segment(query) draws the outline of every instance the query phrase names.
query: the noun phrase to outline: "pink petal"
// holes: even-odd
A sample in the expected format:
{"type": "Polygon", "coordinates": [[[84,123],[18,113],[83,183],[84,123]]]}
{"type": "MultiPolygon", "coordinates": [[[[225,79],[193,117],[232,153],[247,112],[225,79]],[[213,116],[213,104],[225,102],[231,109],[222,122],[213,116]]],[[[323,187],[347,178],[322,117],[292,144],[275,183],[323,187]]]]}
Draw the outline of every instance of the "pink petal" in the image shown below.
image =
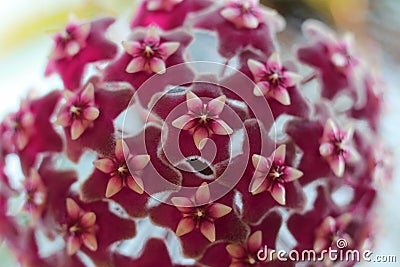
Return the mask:
{"type": "Polygon", "coordinates": [[[100,159],[93,162],[93,165],[98,169],[104,173],[108,174],[115,170],[116,167],[114,161],[108,158],[103,158],[105,159],[100,159]]]}
{"type": "Polygon", "coordinates": [[[332,135],[337,136],[338,132],[338,129],[335,123],[332,119],[328,119],[325,125],[324,129],[323,138],[328,140],[330,139],[332,135]]]}
{"type": "Polygon", "coordinates": [[[86,120],[93,121],[98,118],[100,112],[98,108],[94,107],[89,107],[84,110],[83,116],[86,120]]]}
{"type": "Polygon", "coordinates": [[[128,176],[126,179],[127,186],[132,190],[135,192],[137,192],[139,194],[143,194],[144,190],[144,187],[142,179],[138,177],[133,178],[132,176],[128,176]]]}
{"type": "Polygon", "coordinates": [[[164,74],[166,71],[166,66],[164,60],[161,59],[156,57],[153,57],[150,61],[150,69],[155,73],[160,74],[164,74]]]}
{"type": "Polygon", "coordinates": [[[145,37],[144,40],[146,43],[155,44],[160,42],[159,29],[158,30],[157,26],[150,26],[150,27],[147,32],[145,37]]]}
{"type": "Polygon", "coordinates": [[[162,55],[164,60],[166,60],[166,59],[177,51],[180,45],[180,43],[176,42],[165,42],[160,45],[158,49],[159,53],[162,55]]]}
{"type": "Polygon", "coordinates": [[[212,218],[216,219],[224,216],[228,214],[232,211],[232,208],[228,206],[218,203],[214,203],[207,207],[207,215],[212,218]]]}
{"type": "Polygon", "coordinates": [[[250,70],[253,75],[256,82],[259,82],[262,76],[266,73],[266,69],[264,64],[258,61],[251,59],[249,59],[247,63],[250,70]]]}
{"type": "Polygon", "coordinates": [[[204,106],[202,101],[197,95],[190,91],[188,91],[186,95],[186,103],[189,111],[190,111],[198,115],[201,115],[203,110],[203,106],[204,106]]]}
{"type": "Polygon", "coordinates": [[[86,125],[81,121],[83,120],[75,119],[72,124],[70,129],[71,139],[74,140],[78,139],[83,133],[86,129],[86,125]]]}
{"type": "Polygon", "coordinates": [[[335,231],[336,223],[335,219],[333,217],[329,216],[328,216],[319,227],[316,232],[316,235],[325,237],[329,235],[335,231]]]}
{"type": "Polygon", "coordinates": [[[239,9],[237,8],[227,7],[222,10],[220,14],[226,19],[229,21],[234,21],[239,17],[241,16],[241,13],[239,9]]]}
{"type": "Polygon", "coordinates": [[[196,124],[196,120],[193,116],[185,114],[174,120],[172,123],[173,126],[179,129],[186,130],[192,129],[195,124],[196,124]]]}
{"type": "Polygon", "coordinates": [[[82,102],[93,102],[94,100],[94,87],[92,83],[89,83],[82,92],[80,96],[82,102]]]}
{"type": "Polygon", "coordinates": [[[94,225],[96,221],[96,214],[93,212],[87,212],[82,216],[81,221],[82,226],[86,227],[90,227],[94,225]]]}
{"type": "Polygon", "coordinates": [[[125,141],[121,139],[118,139],[116,142],[115,153],[115,157],[120,161],[125,161],[128,157],[129,153],[129,149],[125,141]]]}
{"type": "Polygon", "coordinates": [[[194,205],[190,199],[183,197],[173,197],[172,199],[171,197],[171,202],[174,204],[177,209],[183,213],[188,213],[192,211],[194,206],[194,205]]]}
{"type": "Polygon", "coordinates": [[[25,148],[29,141],[28,135],[24,132],[17,132],[15,136],[16,140],[16,145],[18,149],[19,150],[23,150],[25,148]]]}
{"type": "Polygon", "coordinates": [[[270,65],[275,65],[279,67],[279,68],[283,67],[281,66],[281,62],[280,57],[278,52],[273,52],[275,53],[271,54],[267,61],[267,64],[270,65]]]}
{"type": "Polygon", "coordinates": [[[203,235],[205,237],[211,242],[214,242],[216,237],[215,236],[215,227],[214,223],[206,220],[202,220],[200,226],[200,231],[203,235]]]}
{"type": "Polygon", "coordinates": [[[296,73],[287,71],[284,74],[285,79],[286,77],[286,82],[287,86],[291,87],[295,85],[301,81],[302,80],[302,76],[296,73]]]}
{"type": "Polygon", "coordinates": [[[75,236],[69,236],[67,242],[67,252],[69,256],[73,255],[79,250],[81,246],[81,242],[79,238],[75,236]]]}
{"type": "Polygon", "coordinates": [[[285,190],[284,186],[280,183],[276,183],[271,190],[271,194],[272,196],[279,204],[284,205],[285,205],[286,202],[285,197],[285,190]]]}
{"type": "Polygon", "coordinates": [[[331,168],[331,169],[337,177],[342,177],[344,173],[345,167],[345,162],[343,158],[344,157],[339,156],[337,157],[333,157],[329,160],[329,164],[331,168]]]}
{"type": "Polygon", "coordinates": [[[72,219],[78,219],[82,211],[80,207],[78,205],[73,199],[69,198],[67,198],[66,201],[66,205],[68,216],[72,219]]]}
{"type": "Polygon", "coordinates": [[[281,88],[279,89],[278,89],[270,91],[271,93],[271,97],[278,101],[279,102],[283,105],[290,105],[291,103],[290,97],[288,91],[285,89],[281,88]]]}
{"type": "Polygon", "coordinates": [[[262,231],[259,230],[255,232],[250,236],[249,237],[247,241],[247,245],[250,252],[256,252],[261,248],[263,244],[262,243],[262,231]]]}
{"type": "Polygon", "coordinates": [[[79,43],[75,41],[69,41],[65,48],[67,55],[71,57],[74,56],[79,53],[79,52],[81,48],[79,43]]]}
{"type": "Polygon", "coordinates": [[[210,199],[210,191],[207,183],[205,182],[203,182],[199,188],[198,188],[196,192],[195,197],[196,204],[202,205],[208,203],[210,199]]]}
{"type": "Polygon", "coordinates": [[[71,125],[70,120],[71,120],[71,116],[70,113],[65,110],[62,110],[58,115],[55,124],[65,127],[69,126],[71,125]]]}
{"type": "Polygon", "coordinates": [[[327,239],[324,237],[320,237],[316,238],[316,239],[314,243],[314,247],[313,247],[314,249],[317,253],[322,251],[324,249],[329,246],[327,239]]]}
{"type": "Polygon", "coordinates": [[[282,144],[274,151],[274,162],[278,164],[283,165],[285,163],[286,157],[286,145],[282,144]]]}
{"type": "Polygon", "coordinates": [[[145,70],[145,64],[146,62],[144,58],[140,56],[133,58],[127,66],[125,70],[126,72],[131,73],[136,73],[145,70]]]}
{"type": "Polygon", "coordinates": [[[138,171],[144,169],[148,164],[150,160],[150,155],[146,155],[145,154],[141,155],[137,155],[130,159],[129,162],[129,167],[136,171],[138,171]]]}
{"type": "Polygon", "coordinates": [[[345,160],[349,162],[355,162],[359,161],[361,157],[357,150],[350,146],[345,148],[345,152],[344,157],[345,155],[345,160]]]}
{"type": "Polygon", "coordinates": [[[176,230],[176,235],[178,236],[182,236],[193,231],[196,226],[196,224],[195,220],[191,217],[185,217],[187,218],[182,218],[179,223],[176,230]]]}
{"type": "Polygon", "coordinates": [[[253,154],[252,158],[252,162],[253,166],[257,171],[266,173],[269,171],[270,167],[271,166],[266,158],[262,156],[257,154],[253,154]]]}
{"type": "Polygon", "coordinates": [[[95,235],[91,233],[86,233],[82,235],[82,241],[85,246],[92,251],[96,251],[98,247],[97,240],[95,235]]]}
{"type": "Polygon", "coordinates": [[[284,170],[285,176],[285,180],[286,182],[290,182],[298,179],[303,176],[303,172],[294,168],[287,166],[284,170]]]}
{"type": "Polygon", "coordinates": [[[229,135],[233,133],[233,131],[223,120],[217,119],[210,122],[210,126],[213,133],[219,135],[229,135]]]}
{"type": "Polygon", "coordinates": [[[107,197],[105,198],[109,198],[111,197],[117,193],[122,189],[123,185],[122,180],[120,177],[116,176],[113,176],[108,182],[105,196],[107,197]]]}
{"type": "Polygon", "coordinates": [[[209,137],[209,133],[207,128],[200,126],[196,128],[197,129],[193,132],[193,136],[194,142],[196,146],[199,150],[202,150],[204,147],[209,137]]]}
{"type": "Polygon", "coordinates": [[[261,193],[267,190],[268,186],[268,184],[266,180],[267,179],[264,175],[264,177],[255,179],[252,184],[249,191],[254,195],[261,193]]]}
{"type": "Polygon", "coordinates": [[[218,116],[222,112],[225,105],[226,97],[227,96],[223,95],[217,98],[213,99],[207,104],[207,109],[206,107],[209,116],[218,116]]]}
{"type": "Polygon", "coordinates": [[[264,81],[257,83],[253,90],[253,94],[256,96],[262,96],[267,95],[270,91],[270,85],[267,81],[264,81]]]}
{"type": "Polygon", "coordinates": [[[320,155],[324,157],[327,157],[333,154],[334,152],[334,146],[333,144],[329,142],[324,142],[326,143],[322,143],[319,148],[320,155]]]}
{"type": "Polygon", "coordinates": [[[258,18],[251,14],[244,14],[243,17],[243,25],[247,28],[252,29],[256,29],[258,27],[259,23],[258,18]]]}
{"type": "Polygon", "coordinates": [[[233,257],[231,258],[241,259],[246,257],[247,256],[247,252],[246,251],[241,245],[237,244],[230,244],[226,246],[226,248],[227,252],[233,257]]]}
{"type": "Polygon", "coordinates": [[[123,47],[126,52],[131,55],[134,56],[139,53],[141,52],[142,46],[139,42],[125,41],[123,41],[122,44],[123,47]]]}

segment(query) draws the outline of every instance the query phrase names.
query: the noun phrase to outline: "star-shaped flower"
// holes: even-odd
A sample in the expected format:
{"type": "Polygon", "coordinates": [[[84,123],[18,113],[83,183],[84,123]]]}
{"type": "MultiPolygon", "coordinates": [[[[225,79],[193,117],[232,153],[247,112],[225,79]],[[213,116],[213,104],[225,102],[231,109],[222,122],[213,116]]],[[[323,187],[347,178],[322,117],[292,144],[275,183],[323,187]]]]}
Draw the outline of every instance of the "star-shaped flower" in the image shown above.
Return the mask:
{"type": "Polygon", "coordinates": [[[292,167],[286,165],[285,161],[286,153],[286,145],[280,145],[272,154],[268,159],[260,155],[254,154],[252,157],[252,162],[255,169],[254,180],[250,188],[250,190],[253,195],[261,193],[265,191],[269,191],[274,199],[281,205],[286,205],[285,188],[285,183],[291,182],[300,178],[303,174],[302,172],[292,167]]]}
{"type": "MultiPolygon", "coordinates": [[[[247,239],[245,243],[241,244],[230,244],[226,246],[226,249],[232,258],[231,262],[230,267],[239,267],[254,266],[258,266],[257,264],[261,261],[258,257],[258,251],[263,247],[262,240],[262,231],[258,230],[250,235],[247,239]]],[[[268,254],[266,255],[271,255],[270,251],[263,252],[268,254]]]]}
{"type": "Polygon", "coordinates": [[[212,134],[221,135],[230,135],[233,131],[226,122],[219,118],[219,116],[222,112],[225,105],[226,97],[227,96],[223,95],[211,100],[206,104],[195,94],[188,90],[186,97],[186,102],[188,110],[187,114],[183,115],[172,122],[172,125],[177,128],[191,131],[193,135],[193,139],[197,148],[200,150],[205,146],[207,140],[212,134]]]}
{"type": "Polygon", "coordinates": [[[279,102],[284,105],[290,105],[291,102],[290,97],[288,92],[288,88],[295,86],[297,82],[301,79],[301,76],[293,72],[286,70],[282,65],[280,59],[279,54],[275,52],[270,56],[265,64],[252,59],[248,59],[248,66],[252,74],[257,85],[254,89],[254,94],[257,96],[261,96],[265,95],[269,97],[273,98],[279,102]]]}
{"type": "Polygon", "coordinates": [[[314,244],[314,249],[317,253],[322,251],[324,249],[337,245],[336,243],[339,239],[343,239],[347,242],[346,246],[351,244],[352,240],[350,236],[345,232],[345,228],[348,226],[352,219],[352,217],[349,213],[345,213],[336,218],[334,218],[331,216],[326,217],[321,224],[315,231],[316,238],[314,244]]]}
{"type": "Polygon", "coordinates": [[[25,198],[24,207],[23,205],[23,210],[29,212],[32,218],[33,225],[41,214],[45,206],[46,201],[47,191],[45,186],[37,170],[31,167],[30,174],[26,179],[23,184],[24,190],[23,194],[25,198]]]}
{"type": "Polygon", "coordinates": [[[220,14],[226,19],[232,23],[238,28],[243,28],[254,29],[258,27],[260,23],[262,23],[270,17],[276,16],[276,11],[265,7],[261,8],[259,4],[259,0],[230,0],[222,10],[220,14]]]}
{"type": "Polygon", "coordinates": [[[28,143],[31,137],[33,131],[33,127],[35,120],[35,116],[31,111],[28,103],[22,102],[20,110],[15,113],[11,114],[4,119],[5,130],[3,134],[5,141],[6,146],[13,146],[19,151],[24,149],[28,143]]]}
{"type": "Polygon", "coordinates": [[[150,155],[138,155],[134,156],[130,154],[129,149],[125,142],[121,139],[118,139],[116,144],[114,157],[110,158],[104,158],[97,160],[93,163],[97,169],[104,173],[109,174],[110,178],[108,182],[106,191],[105,195],[108,199],[119,192],[125,186],[129,187],[132,190],[142,195],[144,186],[140,174],[141,170],[147,165],[150,159],[150,155]],[[131,173],[130,170],[134,172],[135,173],[131,173]]]}
{"type": "Polygon", "coordinates": [[[98,246],[96,237],[95,233],[96,229],[96,214],[93,212],[87,212],[81,209],[75,201],[70,198],[66,198],[66,205],[68,218],[67,229],[67,253],[71,255],[75,254],[80,248],[82,244],[92,251],[96,251],[98,246]]]}
{"type": "Polygon", "coordinates": [[[70,126],[71,139],[74,140],[78,139],[84,132],[92,123],[92,122],[98,118],[100,112],[95,103],[94,94],[94,87],[92,83],[89,83],[81,92],[73,93],[65,90],[65,95],[67,103],[63,105],[58,115],[56,123],[64,127],[70,126]]]}
{"type": "Polygon", "coordinates": [[[360,156],[358,152],[349,143],[351,142],[353,134],[353,130],[354,129],[350,128],[346,130],[342,129],[339,129],[335,123],[332,119],[328,119],[325,125],[323,135],[320,141],[319,152],[328,162],[332,171],[333,171],[336,176],[341,177],[343,176],[346,162],[353,162],[359,160],[360,156]]]}
{"type": "Polygon", "coordinates": [[[208,185],[204,182],[197,190],[193,200],[185,197],[174,197],[170,200],[183,215],[183,217],[180,221],[176,230],[177,236],[182,236],[193,231],[195,229],[199,229],[203,236],[207,238],[210,242],[214,242],[216,238],[214,221],[226,215],[231,212],[232,208],[220,203],[213,203],[207,204],[210,200],[210,191],[208,185]]]}
{"type": "Polygon", "coordinates": [[[130,73],[134,73],[142,71],[152,72],[156,73],[161,74],[165,73],[166,69],[165,61],[173,54],[177,51],[180,45],[178,42],[161,42],[160,37],[157,26],[150,26],[145,37],[142,41],[126,41],[122,43],[125,50],[128,54],[132,56],[132,59],[129,63],[126,68],[126,72],[130,73]]]}

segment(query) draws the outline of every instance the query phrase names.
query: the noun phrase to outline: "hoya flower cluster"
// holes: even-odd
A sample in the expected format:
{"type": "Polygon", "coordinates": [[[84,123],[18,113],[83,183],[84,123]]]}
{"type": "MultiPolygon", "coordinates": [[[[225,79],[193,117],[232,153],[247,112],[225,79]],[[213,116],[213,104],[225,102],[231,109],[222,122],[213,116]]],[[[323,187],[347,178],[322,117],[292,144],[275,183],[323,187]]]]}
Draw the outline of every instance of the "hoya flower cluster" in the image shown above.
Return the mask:
{"type": "MultiPolygon", "coordinates": [[[[23,266],[190,266],[296,266],[296,261],[279,262],[275,257],[264,261],[256,254],[264,247],[304,250],[313,249],[318,253],[336,245],[338,239],[345,238],[348,243],[347,249],[363,249],[374,240],[375,212],[378,185],[390,178],[389,151],[380,143],[379,123],[382,107],[382,92],[379,80],[358,54],[350,35],[338,35],[320,22],[309,20],[302,25],[304,41],[279,46],[280,33],[285,29],[285,20],[274,10],[263,6],[256,0],[143,0],[129,24],[127,38],[121,42],[115,42],[115,18],[105,18],[89,21],[71,20],[62,32],[56,34],[45,75],[58,74],[63,84],[48,94],[24,99],[19,109],[5,117],[0,126],[1,149],[0,174],[0,234],[23,266]],[[23,177],[17,177],[10,162],[19,162],[23,177]]],[[[321,265],[336,264],[325,258],[321,265]]]]}

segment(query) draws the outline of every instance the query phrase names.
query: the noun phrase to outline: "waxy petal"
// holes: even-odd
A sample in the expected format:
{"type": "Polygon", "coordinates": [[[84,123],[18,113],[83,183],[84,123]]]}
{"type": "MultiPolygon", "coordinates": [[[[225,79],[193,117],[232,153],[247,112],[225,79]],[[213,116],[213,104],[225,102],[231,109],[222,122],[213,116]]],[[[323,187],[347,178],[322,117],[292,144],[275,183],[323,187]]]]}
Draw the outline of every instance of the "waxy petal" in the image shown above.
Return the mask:
{"type": "Polygon", "coordinates": [[[207,209],[207,215],[215,219],[220,218],[228,214],[232,211],[232,208],[223,204],[217,203],[212,203],[207,209]]]}
{"type": "Polygon", "coordinates": [[[229,135],[233,133],[233,131],[231,127],[222,120],[221,119],[217,119],[210,122],[210,126],[213,133],[219,135],[229,135]]]}
{"type": "Polygon", "coordinates": [[[171,201],[175,206],[178,210],[184,213],[188,213],[192,211],[194,206],[194,205],[190,199],[183,197],[175,197],[171,198],[171,201]]]}
{"type": "Polygon", "coordinates": [[[241,245],[237,244],[230,244],[226,246],[226,248],[227,252],[234,258],[239,259],[243,258],[247,256],[247,253],[245,249],[241,245]]]}
{"type": "Polygon", "coordinates": [[[100,113],[99,109],[95,107],[89,107],[85,109],[83,113],[83,116],[86,120],[93,121],[98,118],[98,117],[100,113]]]}
{"type": "Polygon", "coordinates": [[[67,242],[67,252],[69,256],[73,255],[79,250],[81,246],[81,242],[79,238],[80,237],[74,236],[69,236],[67,242]]]}
{"type": "Polygon", "coordinates": [[[328,119],[325,125],[324,129],[323,138],[327,138],[328,141],[332,135],[335,136],[337,136],[338,132],[338,129],[335,123],[332,119],[328,119]]]}
{"type": "Polygon", "coordinates": [[[200,126],[196,128],[196,129],[193,133],[193,139],[196,146],[199,150],[202,150],[204,147],[209,137],[209,132],[207,128],[200,126]]]}
{"type": "Polygon", "coordinates": [[[319,151],[321,155],[321,156],[326,157],[327,157],[333,154],[334,152],[334,145],[332,143],[328,142],[324,143],[322,143],[319,147],[319,151]]]}
{"type": "Polygon", "coordinates": [[[287,90],[282,88],[281,88],[274,90],[270,91],[271,93],[271,97],[278,101],[279,102],[283,105],[287,106],[291,104],[291,102],[289,94],[287,90]]]}
{"type": "Polygon", "coordinates": [[[214,223],[206,220],[202,220],[200,226],[200,231],[203,235],[205,237],[211,242],[214,242],[216,238],[215,233],[215,227],[214,223]]]}
{"type": "Polygon", "coordinates": [[[68,216],[72,219],[78,219],[82,211],[80,207],[78,205],[73,199],[69,198],[67,198],[66,201],[66,205],[68,216]]]}
{"type": "Polygon", "coordinates": [[[266,72],[266,68],[264,64],[258,61],[251,59],[249,59],[247,63],[248,66],[250,70],[253,75],[256,82],[259,82],[261,78],[266,72]]]}
{"type": "Polygon", "coordinates": [[[330,165],[331,169],[337,177],[342,177],[344,173],[345,169],[345,162],[342,156],[333,157],[328,160],[330,165]]]}
{"type": "Polygon", "coordinates": [[[72,141],[77,139],[83,134],[86,129],[86,127],[85,123],[82,122],[84,121],[77,119],[75,119],[72,124],[71,127],[70,132],[72,141]]]}
{"type": "Polygon", "coordinates": [[[220,14],[225,18],[230,21],[233,21],[237,19],[241,14],[240,10],[237,8],[228,7],[221,10],[220,14]]]}
{"type": "Polygon", "coordinates": [[[186,95],[186,103],[189,111],[194,113],[198,115],[201,115],[203,110],[203,105],[204,107],[202,100],[195,94],[191,91],[188,91],[186,95]]]}
{"type": "Polygon", "coordinates": [[[286,157],[286,145],[282,144],[275,150],[274,155],[274,162],[278,164],[279,165],[283,165],[285,163],[286,157]]]}
{"type": "Polygon", "coordinates": [[[262,96],[267,95],[270,91],[270,84],[268,82],[264,81],[257,83],[253,90],[253,94],[256,96],[262,96]]]}
{"type": "Polygon", "coordinates": [[[82,102],[86,102],[90,103],[94,101],[94,87],[92,83],[89,83],[82,92],[80,96],[80,99],[82,102]]]}
{"type": "Polygon", "coordinates": [[[141,44],[139,42],[131,41],[123,41],[122,44],[123,47],[126,52],[131,55],[134,56],[138,53],[141,52],[141,44]]]}
{"type": "Polygon", "coordinates": [[[129,63],[126,68],[125,71],[129,73],[136,73],[144,70],[146,62],[144,58],[140,56],[133,58],[129,63]]]}
{"type": "Polygon", "coordinates": [[[85,227],[90,227],[94,225],[96,221],[96,214],[93,212],[88,212],[84,214],[81,219],[81,225],[85,227]]]}
{"type": "Polygon", "coordinates": [[[359,161],[361,157],[357,150],[350,146],[348,146],[347,148],[346,146],[344,157],[345,155],[345,160],[349,162],[355,162],[359,161]]]}
{"type": "Polygon", "coordinates": [[[258,18],[251,14],[244,14],[242,20],[243,18],[243,26],[250,29],[256,29],[259,25],[259,23],[258,18]]]}
{"type": "Polygon", "coordinates": [[[132,190],[138,193],[139,194],[143,194],[144,192],[144,187],[142,179],[138,177],[133,178],[132,176],[128,176],[126,179],[127,186],[132,190]]]}
{"type": "Polygon", "coordinates": [[[111,178],[110,179],[108,182],[106,192],[105,194],[106,198],[110,198],[111,197],[117,193],[122,189],[123,185],[122,179],[120,177],[116,176],[115,176],[111,178]]]}
{"type": "Polygon", "coordinates": [[[144,155],[137,155],[130,159],[129,162],[129,167],[136,171],[142,170],[143,169],[147,166],[150,161],[150,155],[142,154],[144,155]]]}
{"type": "Polygon", "coordinates": [[[294,86],[301,81],[303,77],[300,75],[296,73],[287,71],[285,73],[284,71],[284,76],[286,79],[286,84],[289,88],[290,87],[294,86]]]}
{"type": "Polygon", "coordinates": [[[280,68],[282,67],[281,65],[281,61],[280,56],[278,52],[273,52],[275,53],[272,53],[268,59],[267,64],[270,65],[274,65],[280,68]]]}
{"type": "Polygon", "coordinates": [[[195,229],[196,225],[196,223],[194,219],[190,217],[185,217],[187,218],[182,218],[179,223],[176,230],[176,235],[178,236],[182,236],[193,231],[195,229]]]}
{"type": "Polygon", "coordinates": [[[164,74],[166,71],[166,66],[164,60],[161,59],[156,57],[153,57],[150,61],[150,68],[152,72],[159,74],[164,74]]]}
{"type": "Polygon", "coordinates": [[[255,153],[252,157],[252,161],[253,167],[258,171],[267,174],[271,166],[271,165],[266,158],[260,155],[256,154],[255,153]]]}
{"type": "Polygon", "coordinates": [[[66,127],[71,125],[71,117],[70,113],[65,110],[60,110],[62,111],[58,114],[57,119],[55,123],[56,125],[60,125],[61,126],[66,127]]]}
{"type": "Polygon", "coordinates": [[[292,167],[286,166],[284,170],[285,177],[285,181],[288,182],[290,182],[298,179],[303,176],[303,172],[302,172],[299,170],[292,167]]]}
{"type": "Polygon", "coordinates": [[[114,161],[108,158],[103,158],[105,159],[100,159],[93,162],[93,165],[98,169],[104,173],[108,174],[115,170],[116,167],[114,161]]]}
{"type": "Polygon", "coordinates": [[[314,243],[314,247],[313,248],[317,253],[322,251],[322,250],[326,248],[331,244],[329,244],[327,239],[324,237],[317,237],[314,243]]]}
{"type": "Polygon", "coordinates": [[[116,141],[115,154],[116,159],[117,159],[122,162],[123,161],[125,161],[128,157],[129,153],[129,149],[125,141],[121,139],[119,139],[116,141]]]}
{"type": "Polygon", "coordinates": [[[96,251],[98,247],[98,245],[97,240],[95,235],[91,233],[84,233],[82,236],[82,241],[85,246],[92,251],[96,251]]]}
{"type": "Polygon", "coordinates": [[[279,204],[284,205],[286,204],[285,189],[285,187],[280,183],[276,183],[271,190],[271,194],[272,196],[279,204]]]}
{"type": "Polygon", "coordinates": [[[210,199],[210,192],[208,184],[205,181],[204,184],[203,182],[199,188],[198,188],[196,192],[195,197],[196,204],[202,204],[200,205],[206,204],[210,199]]]}
{"type": "Polygon", "coordinates": [[[165,61],[166,59],[177,51],[180,45],[180,43],[176,42],[167,42],[160,44],[160,45],[158,49],[159,52],[162,56],[165,61]]]}
{"type": "Polygon", "coordinates": [[[196,124],[196,120],[193,116],[185,114],[174,120],[172,123],[173,126],[179,129],[186,130],[192,129],[195,124],[196,124]]]}
{"type": "Polygon", "coordinates": [[[220,115],[225,105],[226,97],[227,96],[223,95],[211,100],[210,101],[207,105],[207,111],[209,116],[216,116],[220,115]]]}
{"type": "Polygon", "coordinates": [[[258,251],[262,246],[262,231],[259,230],[250,235],[247,241],[247,244],[249,251],[253,253],[258,251]]]}
{"type": "Polygon", "coordinates": [[[145,42],[151,44],[156,44],[160,42],[160,39],[159,30],[157,26],[150,26],[148,30],[144,39],[145,42]]]}
{"type": "Polygon", "coordinates": [[[268,184],[266,180],[267,179],[264,175],[264,177],[255,179],[250,188],[250,192],[254,195],[256,195],[265,191],[268,189],[268,184]]]}

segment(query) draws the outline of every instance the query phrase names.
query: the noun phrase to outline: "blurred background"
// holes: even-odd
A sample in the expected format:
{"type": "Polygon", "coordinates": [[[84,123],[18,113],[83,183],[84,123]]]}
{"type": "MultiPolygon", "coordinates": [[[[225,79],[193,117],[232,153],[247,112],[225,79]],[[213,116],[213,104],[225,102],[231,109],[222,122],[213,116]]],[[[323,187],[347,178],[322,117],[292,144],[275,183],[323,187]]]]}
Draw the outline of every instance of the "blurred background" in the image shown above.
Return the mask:
{"type": "MultiPolygon", "coordinates": [[[[398,44],[400,40],[400,1],[395,0],[262,0],[264,4],[276,8],[288,21],[288,31],[295,33],[299,31],[302,21],[308,18],[318,18],[335,28],[340,32],[351,31],[355,33],[358,46],[357,51],[369,57],[373,69],[380,68],[381,75],[387,87],[385,96],[386,106],[384,118],[382,125],[382,135],[386,142],[394,150],[396,171],[391,186],[384,188],[377,205],[377,210],[380,221],[378,239],[374,251],[374,255],[396,255],[398,262],[389,264],[379,264],[378,266],[398,266],[400,259],[400,215],[397,204],[400,200],[400,135],[400,48],[398,44]]],[[[43,73],[47,62],[47,57],[52,45],[51,35],[62,29],[71,13],[75,13],[79,19],[86,19],[106,15],[120,15],[127,20],[133,14],[137,1],[133,0],[34,0],[0,0],[0,79],[1,83],[0,96],[0,119],[8,112],[17,110],[20,100],[32,89],[42,92],[60,87],[60,81],[54,77],[45,81],[43,73]]],[[[0,244],[0,267],[6,267],[17,266],[12,256],[5,246],[0,244]]],[[[376,263],[363,263],[358,266],[377,266],[376,263]]]]}

